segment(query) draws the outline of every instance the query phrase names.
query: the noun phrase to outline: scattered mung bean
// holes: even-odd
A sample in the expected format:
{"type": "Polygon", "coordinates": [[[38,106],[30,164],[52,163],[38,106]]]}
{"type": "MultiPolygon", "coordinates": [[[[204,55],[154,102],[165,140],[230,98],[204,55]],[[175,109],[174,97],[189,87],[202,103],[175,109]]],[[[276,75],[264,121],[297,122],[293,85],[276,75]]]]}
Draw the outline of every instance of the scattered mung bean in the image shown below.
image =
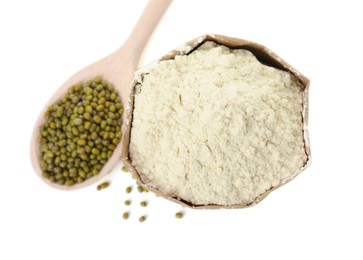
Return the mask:
{"type": "Polygon", "coordinates": [[[138,186],[137,189],[141,194],[143,191],[144,191],[142,186],[138,186]]]}
{"type": "Polygon", "coordinates": [[[140,202],[140,206],[145,207],[149,204],[145,201],[141,201],[143,202],[140,202]]]}
{"type": "Polygon", "coordinates": [[[129,213],[128,212],[124,212],[123,215],[123,217],[125,220],[129,218],[129,213]]]}
{"type": "Polygon", "coordinates": [[[130,186],[126,188],[126,193],[131,193],[132,189],[132,187],[130,186]]]}
{"type": "Polygon", "coordinates": [[[108,182],[104,182],[102,183],[97,186],[97,190],[101,190],[106,188],[109,187],[110,183],[108,182]]]}
{"type": "Polygon", "coordinates": [[[146,220],[146,216],[142,216],[139,218],[139,222],[144,222],[146,220]]]}

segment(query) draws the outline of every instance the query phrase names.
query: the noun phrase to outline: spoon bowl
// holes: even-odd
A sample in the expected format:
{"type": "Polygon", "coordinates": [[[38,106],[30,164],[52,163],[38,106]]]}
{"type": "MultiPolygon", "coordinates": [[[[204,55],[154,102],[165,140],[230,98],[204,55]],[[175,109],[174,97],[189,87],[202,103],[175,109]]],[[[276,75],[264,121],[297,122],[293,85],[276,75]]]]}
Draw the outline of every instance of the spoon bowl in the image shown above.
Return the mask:
{"type": "Polygon", "coordinates": [[[77,183],[72,186],[61,185],[50,181],[42,176],[42,170],[39,163],[39,155],[40,155],[38,139],[39,133],[39,128],[45,121],[44,115],[50,105],[54,104],[66,94],[69,87],[80,82],[85,82],[98,75],[102,76],[107,82],[114,84],[115,88],[118,92],[121,98],[122,103],[125,107],[128,102],[128,95],[133,76],[138,64],[140,57],[145,46],[152,33],[171,2],[171,0],[150,0],[133,30],[131,34],[124,44],[116,51],[102,59],[82,69],[67,80],[53,95],[42,110],[36,122],[32,133],[31,142],[31,159],[33,167],[40,178],[52,187],[63,190],[70,190],[79,189],[91,185],[104,177],[115,165],[120,160],[121,148],[121,141],[114,150],[112,155],[97,175],[88,179],[81,183],[77,183]]]}

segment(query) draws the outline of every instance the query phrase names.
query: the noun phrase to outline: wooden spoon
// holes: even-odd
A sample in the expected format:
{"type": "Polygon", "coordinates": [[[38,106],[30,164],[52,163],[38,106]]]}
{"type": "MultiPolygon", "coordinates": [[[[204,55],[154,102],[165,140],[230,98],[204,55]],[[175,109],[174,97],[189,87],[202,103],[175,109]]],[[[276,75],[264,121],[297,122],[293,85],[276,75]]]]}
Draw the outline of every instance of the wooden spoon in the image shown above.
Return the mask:
{"type": "Polygon", "coordinates": [[[36,122],[31,139],[31,161],[36,172],[40,177],[44,181],[49,185],[55,188],[65,190],[72,190],[82,188],[90,185],[98,181],[108,173],[120,159],[121,147],[121,141],[117,146],[112,156],[97,175],[81,183],[70,186],[61,185],[51,182],[42,176],[42,171],[39,164],[39,144],[37,140],[39,135],[39,126],[44,123],[44,115],[48,107],[53,104],[64,96],[70,86],[80,82],[84,82],[91,79],[95,76],[100,75],[107,81],[114,84],[121,97],[124,108],[127,104],[130,86],[142,52],[147,42],[162,16],[168,7],[172,0],[150,0],[131,34],[123,46],[108,56],[86,67],[75,74],[71,77],[58,89],[45,106],[41,112],[36,122]]]}

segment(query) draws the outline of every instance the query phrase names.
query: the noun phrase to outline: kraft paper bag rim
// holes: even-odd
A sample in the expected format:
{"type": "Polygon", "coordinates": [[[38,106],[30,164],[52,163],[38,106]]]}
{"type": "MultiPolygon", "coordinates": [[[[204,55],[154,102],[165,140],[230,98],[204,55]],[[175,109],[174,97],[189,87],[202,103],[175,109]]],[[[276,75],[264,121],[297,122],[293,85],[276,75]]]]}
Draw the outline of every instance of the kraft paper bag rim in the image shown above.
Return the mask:
{"type": "Polygon", "coordinates": [[[216,34],[207,34],[187,42],[171,51],[156,61],[139,69],[136,73],[130,88],[128,103],[126,107],[126,116],[123,128],[123,135],[121,145],[121,158],[124,165],[136,180],[139,185],[151,191],[160,196],[186,207],[197,209],[220,209],[245,208],[253,206],[260,202],[274,190],[284,185],[293,179],[311,164],[311,154],[308,131],[308,101],[309,79],[265,46],[250,41],[216,34]],[[302,115],[304,144],[307,159],[303,167],[297,171],[278,185],[273,187],[261,194],[252,202],[248,204],[224,205],[217,205],[213,204],[205,205],[195,205],[178,197],[172,197],[144,184],[137,170],[132,166],[131,159],[129,155],[129,147],[132,124],[132,120],[134,104],[134,94],[135,86],[142,83],[143,76],[161,61],[173,59],[177,56],[182,55],[187,55],[195,50],[206,41],[211,41],[223,45],[232,49],[246,49],[253,53],[260,62],[266,65],[290,72],[300,84],[302,88],[303,102],[302,115]]]}

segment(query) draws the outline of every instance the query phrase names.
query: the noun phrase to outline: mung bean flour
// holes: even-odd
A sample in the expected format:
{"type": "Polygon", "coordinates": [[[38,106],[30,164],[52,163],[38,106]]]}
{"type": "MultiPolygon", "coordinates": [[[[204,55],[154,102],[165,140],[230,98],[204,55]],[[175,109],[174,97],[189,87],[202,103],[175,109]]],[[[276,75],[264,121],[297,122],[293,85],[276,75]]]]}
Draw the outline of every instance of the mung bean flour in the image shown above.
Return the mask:
{"type": "Polygon", "coordinates": [[[145,184],[173,197],[177,197],[196,205],[207,205],[211,204],[224,205],[247,204],[252,202],[261,194],[291,177],[305,165],[307,158],[304,147],[302,115],[302,90],[300,84],[287,72],[261,64],[251,52],[243,49],[231,49],[211,42],[207,42],[188,55],[177,56],[172,60],[161,61],[144,76],[141,85],[137,85],[135,91],[133,116],[129,152],[132,163],[145,184]]]}

